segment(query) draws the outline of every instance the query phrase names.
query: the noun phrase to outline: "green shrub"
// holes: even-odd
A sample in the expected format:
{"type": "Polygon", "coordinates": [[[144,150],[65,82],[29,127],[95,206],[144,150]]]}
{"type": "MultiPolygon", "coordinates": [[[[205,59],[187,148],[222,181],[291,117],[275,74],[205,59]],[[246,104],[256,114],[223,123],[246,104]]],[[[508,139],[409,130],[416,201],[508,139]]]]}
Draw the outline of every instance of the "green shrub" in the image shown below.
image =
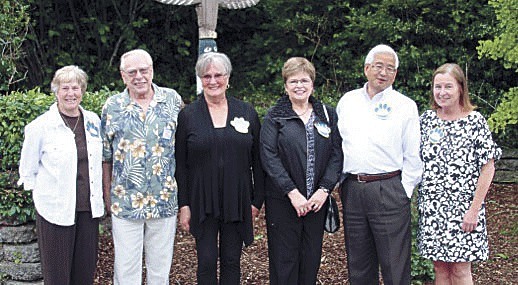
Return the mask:
{"type": "Polygon", "coordinates": [[[54,97],[41,92],[39,88],[23,92],[12,92],[8,95],[0,97],[0,159],[1,157],[0,169],[5,170],[16,170],[18,165],[19,157],[23,141],[23,135],[24,127],[38,116],[45,112],[54,101],[54,97]]]}
{"type": "Polygon", "coordinates": [[[32,195],[30,191],[24,191],[21,187],[17,187],[16,183],[19,177],[16,173],[16,172],[10,171],[6,172],[0,172],[0,217],[2,221],[9,224],[24,223],[35,219],[35,213],[33,205],[32,195]]]}
{"type": "MultiPolygon", "coordinates": [[[[18,179],[17,174],[21,150],[23,142],[23,137],[24,127],[38,116],[44,113],[55,100],[54,96],[41,92],[39,88],[23,92],[12,92],[8,95],[0,96],[0,211],[0,218],[10,221],[26,222],[34,217],[34,211],[31,193],[22,189],[15,184],[18,179]]],[[[85,93],[83,97],[82,106],[86,109],[95,112],[100,115],[102,107],[107,98],[115,92],[105,89],[98,91],[85,93]]]]}

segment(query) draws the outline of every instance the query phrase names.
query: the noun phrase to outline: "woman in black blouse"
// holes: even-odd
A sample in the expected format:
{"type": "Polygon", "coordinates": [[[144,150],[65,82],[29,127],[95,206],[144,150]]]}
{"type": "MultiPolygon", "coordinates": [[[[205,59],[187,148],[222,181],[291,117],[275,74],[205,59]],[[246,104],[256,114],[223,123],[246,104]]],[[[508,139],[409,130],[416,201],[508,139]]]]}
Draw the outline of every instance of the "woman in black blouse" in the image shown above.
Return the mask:
{"type": "Polygon", "coordinates": [[[261,157],[267,177],[265,181],[266,209],[270,271],[270,284],[287,285],[316,284],[321,255],[327,200],[328,195],[338,180],[342,164],[341,140],[337,127],[337,116],[335,110],[325,106],[318,100],[312,96],[315,77],[315,68],[307,59],[299,57],[289,58],[283,67],[282,74],[287,95],[281,97],[265,117],[261,131],[261,157]]]}
{"type": "Polygon", "coordinates": [[[220,259],[220,277],[219,284],[240,284],[240,261],[242,245],[250,245],[253,240],[253,228],[252,219],[257,216],[264,199],[263,190],[264,175],[261,166],[259,152],[259,141],[260,123],[257,113],[251,105],[227,95],[228,84],[232,66],[226,54],[210,52],[201,55],[196,65],[196,74],[201,79],[203,92],[196,101],[184,108],[179,115],[176,136],[176,159],[177,165],[176,174],[180,212],[180,224],[184,230],[191,232],[195,238],[198,261],[197,279],[199,284],[217,284],[217,266],[218,254],[220,259]]]}

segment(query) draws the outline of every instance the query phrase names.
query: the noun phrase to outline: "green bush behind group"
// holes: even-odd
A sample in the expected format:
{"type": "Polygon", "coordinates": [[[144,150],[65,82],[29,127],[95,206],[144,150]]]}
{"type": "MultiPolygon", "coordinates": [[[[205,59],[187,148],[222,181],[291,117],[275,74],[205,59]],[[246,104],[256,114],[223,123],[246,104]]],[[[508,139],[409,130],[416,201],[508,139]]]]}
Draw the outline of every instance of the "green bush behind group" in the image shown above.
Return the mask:
{"type": "MultiPolygon", "coordinates": [[[[470,97],[487,119],[499,144],[511,147],[518,146],[516,123],[518,119],[518,46],[517,42],[518,18],[518,0],[470,0],[466,1],[402,0],[345,1],[329,0],[261,0],[256,6],[241,10],[219,10],[217,47],[230,57],[234,67],[228,93],[252,103],[262,117],[284,91],[280,70],[285,60],[292,56],[304,56],[315,64],[317,71],[315,96],[334,107],[344,92],[360,87],[364,83],[363,62],[368,50],[378,43],[390,44],[398,53],[401,61],[394,87],[416,101],[421,112],[428,108],[431,89],[431,76],[435,68],[446,62],[454,62],[463,67],[469,79],[470,97]]],[[[25,0],[21,1],[5,0],[0,5],[0,44],[2,52],[0,64],[0,217],[10,222],[25,222],[34,219],[34,210],[30,193],[16,186],[18,161],[22,143],[24,126],[46,110],[55,100],[50,91],[50,82],[56,69],[75,63],[89,74],[88,91],[83,98],[82,106],[99,114],[106,98],[124,88],[118,69],[120,55],[129,49],[140,48],[148,50],[154,58],[155,83],[176,89],[187,103],[196,98],[194,69],[197,53],[197,21],[193,6],[166,5],[150,0],[107,1],[101,0],[77,1],[25,0]]],[[[412,274],[415,283],[430,279],[434,273],[431,263],[420,258],[413,243],[412,274]]],[[[413,228],[414,242],[417,218],[414,210],[413,228]]]]}

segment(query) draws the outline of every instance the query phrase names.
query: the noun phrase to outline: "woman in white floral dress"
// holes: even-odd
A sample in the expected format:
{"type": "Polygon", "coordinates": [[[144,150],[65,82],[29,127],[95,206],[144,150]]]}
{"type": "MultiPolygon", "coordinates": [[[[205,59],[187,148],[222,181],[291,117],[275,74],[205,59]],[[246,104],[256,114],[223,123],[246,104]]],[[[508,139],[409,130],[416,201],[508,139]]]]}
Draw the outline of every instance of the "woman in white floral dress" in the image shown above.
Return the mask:
{"type": "Polygon", "coordinates": [[[494,174],[494,161],[500,158],[501,151],[492,139],[491,133],[485,120],[480,113],[474,111],[475,107],[470,103],[466,79],[461,68],[456,64],[444,64],[435,71],[433,77],[431,104],[432,109],[425,112],[421,117],[421,157],[424,163],[424,171],[418,197],[419,221],[418,246],[421,256],[433,260],[436,277],[436,284],[472,284],[471,262],[488,259],[488,244],[484,201],[494,174]]]}

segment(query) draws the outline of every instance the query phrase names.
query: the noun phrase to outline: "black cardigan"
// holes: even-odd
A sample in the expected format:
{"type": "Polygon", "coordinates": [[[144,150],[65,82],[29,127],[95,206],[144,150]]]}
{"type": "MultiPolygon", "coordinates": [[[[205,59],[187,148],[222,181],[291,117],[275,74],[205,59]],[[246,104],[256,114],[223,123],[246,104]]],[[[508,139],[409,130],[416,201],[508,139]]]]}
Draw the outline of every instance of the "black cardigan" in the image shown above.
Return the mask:
{"type": "MultiPolygon", "coordinates": [[[[264,120],[261,130],[261,158],[264,170],[267,174],[265,192],[267,197],[287,199],[287,193],[296,188],[306,197],[307,142],[304,123],[293,110],[291,102],[287,96],[283,96],[277,102],[275,106],[270,109],[264,120]]],[[[318,133],[315,127],[315,172],[313,193],[321,187],[332,190],[336,183],[342,170],[343,156],[341,146],[341,139],[337,125],[337,114],[333,108],[327,107],[329,123],[324,112],[324,105],[310,95],[309,101],[312,105],[316,115],[315,122],[325,122],[332,129],[328,139],[318,133]]]]}
{"type": "Polygon", "coordinates": [[[177,166],[175,175],[178,185],[178,197],[179,207],[190,206],[191,214],[190,231],[196,238],[200,233],[200,225],[209,215],[218,218],[224,222],[240,222],[239,230],[245,243],[250,244],[253,240],[253,232],[251,212],[251,204],[260,209],[264,200],[264,173],[261,166],[259,151],[260,122],[257,114],[253,107],[249,104],[231,97],[227,97],[228,109],[227,123],[223,133],[226,147],[219,147],[214,143],[215,131],[205,99],[202,95],[199,99],[188,105],[179,113],[175,145],[177,166]],[[250,123],[247,133],[240,133],[229,123],[237,117],[241,117],[250,123]],[[223,151],[224,163],[224,171],[218,170],[218,158],[221,157],[219,151],[223,151]]]}

